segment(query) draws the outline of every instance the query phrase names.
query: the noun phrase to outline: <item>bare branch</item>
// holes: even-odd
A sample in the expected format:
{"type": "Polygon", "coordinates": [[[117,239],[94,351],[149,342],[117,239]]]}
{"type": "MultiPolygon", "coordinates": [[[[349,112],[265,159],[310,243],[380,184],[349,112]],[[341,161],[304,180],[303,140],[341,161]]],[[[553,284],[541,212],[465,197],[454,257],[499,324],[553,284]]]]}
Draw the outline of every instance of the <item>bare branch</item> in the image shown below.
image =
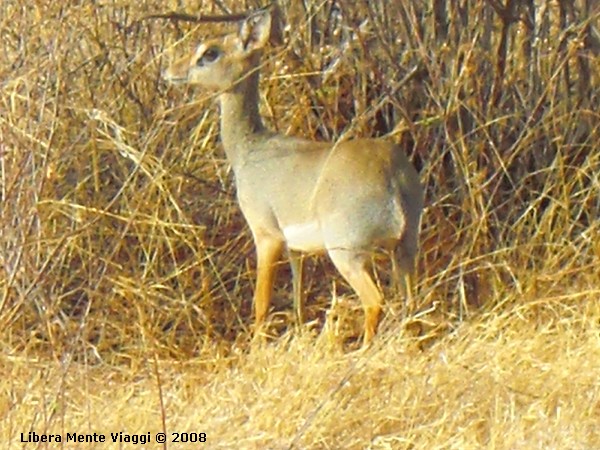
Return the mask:
{"type": "Polygon", "coordinates": [[[240,13],[227,14],[223,15],[194,15],[173,11],[165,13],[158,13],[145,16],[138,20],[138,22],[149,20],[161,19],[179,22],[179,21],[197,23],[212,23],[235,22],[243,20],[257,13],[271,9],[276,15],[279,11],[275,1],[261,8],[240,13]]]}
{"type": "Polygon", "coordinates": [[[213,23],[232,22],[244,20],[246,18],[251,14],[247,13],[242,13],[227,15],[194,15],[172,11],[170,12],[147,15],[138,20],[138,22],[149,20],[162,19],[177,22],[208,23],[213,23]]]}

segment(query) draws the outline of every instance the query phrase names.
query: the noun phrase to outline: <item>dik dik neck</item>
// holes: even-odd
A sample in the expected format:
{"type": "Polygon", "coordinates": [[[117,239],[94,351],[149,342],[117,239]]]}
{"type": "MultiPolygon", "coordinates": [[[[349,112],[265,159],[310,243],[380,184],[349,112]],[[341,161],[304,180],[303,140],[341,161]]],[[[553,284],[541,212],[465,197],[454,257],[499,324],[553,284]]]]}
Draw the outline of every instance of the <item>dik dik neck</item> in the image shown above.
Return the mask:
{"type": "Polygon", "coordinates": [[[234,167],[243,160],[245,155],[249,152],[252,143],[264,129],[258,108],[259,94],[258,90],[259,74],[257,69],[241,81],[229,91],[221,94],[219,99],[221,111],[221,138],[228,158],[234,167]]]}

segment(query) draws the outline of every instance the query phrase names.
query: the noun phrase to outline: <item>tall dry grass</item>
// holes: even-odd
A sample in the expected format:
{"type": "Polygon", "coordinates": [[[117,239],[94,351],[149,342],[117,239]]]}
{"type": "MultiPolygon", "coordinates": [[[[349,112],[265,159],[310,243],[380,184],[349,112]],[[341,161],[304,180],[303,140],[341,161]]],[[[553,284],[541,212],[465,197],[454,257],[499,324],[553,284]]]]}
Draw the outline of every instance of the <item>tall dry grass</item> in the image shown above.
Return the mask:
{"type": "MultiPolygon", "coordinates": [[[[288,329],[290,287],[287,267],[282,263],[272,318],[275,339],[263,348],[249,347],[254,262],[252,241],[235,202],[233,181],[219,144],[214,99],[205,93],[165,86],[159,75],[172,56],[189,49],[200,37],[232,29],[228,26],[139,19],[166,8],[162,2],[1,2],[0,125],[0,313],[2,442],[21,449],[20,431],[160,431],[163,419],[169,431],[206,431],[214,448],[598,448],[599,397],[600,191],[598,11],[571,3],[425,2],[280,2],[287,24],[285,46],[273,49],[264,66],[262,110],[270,126],[286,133],[331,140],[345,136],[386,136],[404,144],[427,185],[427,207],[422,226],[416,313],[405,321],[391,299],[378,344],[362,356],[347,352],[360,329],[361,310],[327,261],[312,259],[307,270],[311,324],[301,331],[288,329]],[[333,314],[325,314],[333,297],[338,299],[333,314]],[[407,83],[399,82],[414,68],[418,69],[407,83]]],[[[223,3],[237,12],[253,2],[202,2],[201,12],[220,14],[223,3]]],[[[384,263],[377,276],[387,292],[388,271],[384,263]]],[[[177,4],[188,12],[198,13],[198,4],[177,4]]]]}

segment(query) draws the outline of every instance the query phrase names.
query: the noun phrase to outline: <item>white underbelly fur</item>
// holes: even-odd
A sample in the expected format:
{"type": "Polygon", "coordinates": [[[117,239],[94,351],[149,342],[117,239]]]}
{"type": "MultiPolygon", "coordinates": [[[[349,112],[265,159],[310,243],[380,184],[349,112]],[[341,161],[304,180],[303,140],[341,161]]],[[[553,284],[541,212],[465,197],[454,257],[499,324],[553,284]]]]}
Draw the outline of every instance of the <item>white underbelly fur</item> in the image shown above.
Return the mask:
{"type": "Polygon", "coordinates": [[[287,243],[288,248],[299,251],[310,252],[315,252],[324,249],[324,243],[323,238],[319,224],[316,222],[311,222],[286,226],[283,230],[283,233],[287,243]]]}

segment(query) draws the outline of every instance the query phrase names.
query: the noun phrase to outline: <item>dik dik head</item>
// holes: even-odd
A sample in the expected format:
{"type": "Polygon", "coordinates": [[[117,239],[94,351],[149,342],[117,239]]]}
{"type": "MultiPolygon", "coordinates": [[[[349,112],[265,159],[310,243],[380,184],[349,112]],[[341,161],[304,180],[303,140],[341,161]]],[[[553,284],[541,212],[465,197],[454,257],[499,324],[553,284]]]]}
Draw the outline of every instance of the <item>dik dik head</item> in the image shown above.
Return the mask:
{"type": "Polygon", "coordinates": [[[214,91],[226,91],[232,89],[240,79],[257,67],[261,52],[269,39],[271,27],[271,16],[269,11],[262,11],[247,18],[242,25],[237,33],[231,34],[202,42],[191,56],[187,56],[174,63],[164,72],[164,78],[172,83],[195,84],[214,91]]]}

